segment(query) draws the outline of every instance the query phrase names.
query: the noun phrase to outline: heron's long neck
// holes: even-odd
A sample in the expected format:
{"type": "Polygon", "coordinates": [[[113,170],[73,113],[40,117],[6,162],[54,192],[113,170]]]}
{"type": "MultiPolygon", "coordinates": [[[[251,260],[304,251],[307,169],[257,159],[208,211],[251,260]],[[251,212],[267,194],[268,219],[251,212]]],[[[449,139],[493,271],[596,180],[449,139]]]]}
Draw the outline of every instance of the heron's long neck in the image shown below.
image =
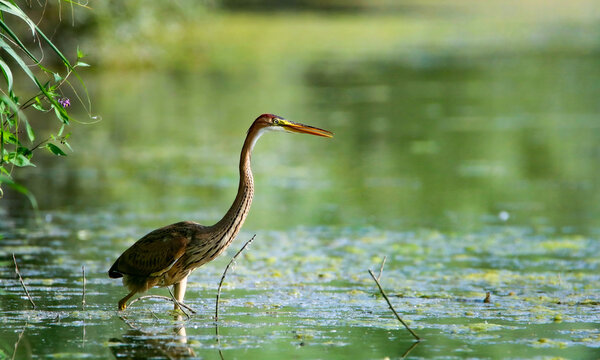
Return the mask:
{"type": "Polygon", "coordinates": [[[256,141],[261,134],[257,131],[249,131],[243,146],[240,158],[239,169],[240,176],[239,185],[236,197],[230,208],[221,220],[212,227],[222,236],[218,236],[218,241],[227,243],[225,245],[226,247],[235,238],[246,218],[251,205],[254,193],[254,183],[251,168],[251,155],[252,149],[256,141]]]}

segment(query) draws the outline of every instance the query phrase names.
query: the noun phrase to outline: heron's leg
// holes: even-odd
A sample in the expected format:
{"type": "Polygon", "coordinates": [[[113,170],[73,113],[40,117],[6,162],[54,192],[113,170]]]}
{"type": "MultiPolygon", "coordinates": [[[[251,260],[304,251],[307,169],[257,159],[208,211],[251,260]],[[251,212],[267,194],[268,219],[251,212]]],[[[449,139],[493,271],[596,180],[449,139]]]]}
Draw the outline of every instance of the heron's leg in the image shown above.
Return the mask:
{"type": "Polygon", "coordinates": [[[179,306],[177,302],[178,302],[182,303],[183,301],[187,285],[187,277],[186,275],[180,282],[175,284],[174,287],[174,297],[178,301],[174,303],[174,308],[175,310],[179,309],[179,306]]]}
{"type": "Polygon", "coordinates": [[[137,290],[134,290],[132,291],[118,302],[118,307],[120,311],[125,310],[127,306],[127,302],[131,297],[137,293],[137,290]]]}

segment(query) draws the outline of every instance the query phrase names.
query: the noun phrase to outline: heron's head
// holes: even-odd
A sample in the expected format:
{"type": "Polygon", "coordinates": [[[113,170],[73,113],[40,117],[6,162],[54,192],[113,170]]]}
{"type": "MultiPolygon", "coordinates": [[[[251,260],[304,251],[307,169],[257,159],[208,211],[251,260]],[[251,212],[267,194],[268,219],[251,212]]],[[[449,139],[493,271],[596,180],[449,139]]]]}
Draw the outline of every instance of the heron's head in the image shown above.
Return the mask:
{"type": "Polygon", "coordinates": [[[276,115],[270,114],[262,114],[254,122],[249,131],[255,130],[261,133],[265,131],[270,131],[274,130],[308,134],[331,138],[334,134],[329,131],[311,126],[293,122],[276,115]]]}

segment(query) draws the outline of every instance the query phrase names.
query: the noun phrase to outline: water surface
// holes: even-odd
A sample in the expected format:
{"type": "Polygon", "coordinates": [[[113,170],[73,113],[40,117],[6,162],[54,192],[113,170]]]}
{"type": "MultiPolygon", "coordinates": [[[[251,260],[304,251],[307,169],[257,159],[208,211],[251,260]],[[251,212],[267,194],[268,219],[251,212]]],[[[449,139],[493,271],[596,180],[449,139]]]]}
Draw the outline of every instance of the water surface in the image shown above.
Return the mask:
{"type": "MultiPolygon", "coordinates": [[[[408,352],[408,358],[598,358],[600,351],[599,193],[598,189],[600,56],[597,42],[568,28],[563,18],[542,23],[525,21],[512,35],[499,35],[502,47],[479,41],[477,33],[454,30],[443,36],[416,30],[445,28],[445,23],[416,21],[409,35],[386,31],[398,25],[387,15],[372,32],[386,35],[363,52],[324,51],[319,43],[291,62],[273,61],[267,66],[247,64],[249,71],[185,68],[148,70],[101,67],[87,80],[101,123],[73,126],[73,152],[67,159],[43,158],[38,167],[21,172],[21,179],[37,196],[41,207],[38,219],[28,215],[28,205],[17,195],[7,193],[0,206],[2,246],[0,357],[31,358],[194,357],[203,358],[400,358],[408,352]],[[117,256],[137,239],[154,228],[185,219],[211,225],[220,218],[232,202],[238,181],[236,166],[245,131],[256,116],[265,111],[334,131],[334,140],[296,135],[267,134],[259,141],[252,159],[257,193],[243,231],[225,256],[199,269],[191,276],[186,301],[199,312],[188,320],[175,320],[168,303],[148,300],[134,304],[121,318],[115,304],[126,292],[119,282],[108,278],[105,273],[117,256]],[[256,239],[227,277],[222,296],[218,344],[213,318],[217,282],[230,257],[255,233],[256,239]],[[387,258],[381,281],[397,311],[424,340],[412,349],[413,340],[392,315],[366,269],[378,271],[383,257],[387,258]],[[26,284],[38,308],[32,310],[15,275],[11,253],[15,254],[26,284]],[[82,265],[86,272],[86,307],[82,309],[82,265]],[[520,37],[535,27],[529,39],[520,37]],[[488,291],[492,302],[483,301],[488,291]]],[[[374,25],[372,18],[347,15],[311,19],[334,35],[350,26],[374,25]]],[[[256,15],[224,15],[234,36],[256,15]]],[[[299,29],[312,17],[282,15],[292,29],[299,29]]],[[[479,28],[484,20],[473,19],[466,28],[479,28]]],[[[290,45],[278,57],[297,54],[290,45]]],[[[261,48],[265,38],[247,47],[261,48]]],[[[165,289],[152,289],[151,293],[166,295],[165,289]]],[[[594,27],[578,25],[577,29],[592,31],[594,27]]]]}

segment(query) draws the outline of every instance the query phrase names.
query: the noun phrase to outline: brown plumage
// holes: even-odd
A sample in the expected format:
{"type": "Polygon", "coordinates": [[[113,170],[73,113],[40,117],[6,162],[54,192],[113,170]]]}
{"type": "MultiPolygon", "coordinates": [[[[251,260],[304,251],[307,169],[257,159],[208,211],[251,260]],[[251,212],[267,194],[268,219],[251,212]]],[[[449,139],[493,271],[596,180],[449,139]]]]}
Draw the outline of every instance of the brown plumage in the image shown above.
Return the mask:
{"type": "Polygon", "coordinates": [[[188,275],[195,269],[219,256],[231,243],[238,233],[249,211],[254,192],[254,185],[250,162],[251,152],[257,140],[267,130],[282,130],[328,137],[333,137],[331,132],[317,128],[292,122],[271,114],[263,114],[256,119],[250,127],[242,149],[239,166],[240,180],[237,195],[229,210],[221,220],[212,226],[205,226],[189,221],[178,222],[152,231],[136,242],[117,259],[108,272],[111,278],[123,278],[124,285],[130,290],[129,294],[119,301],[119,310],[124,310],[129,299],[137,293],[146,291],[155,286],[174,286],[175,297],[179,302],[183,301],[188,275]]]}

